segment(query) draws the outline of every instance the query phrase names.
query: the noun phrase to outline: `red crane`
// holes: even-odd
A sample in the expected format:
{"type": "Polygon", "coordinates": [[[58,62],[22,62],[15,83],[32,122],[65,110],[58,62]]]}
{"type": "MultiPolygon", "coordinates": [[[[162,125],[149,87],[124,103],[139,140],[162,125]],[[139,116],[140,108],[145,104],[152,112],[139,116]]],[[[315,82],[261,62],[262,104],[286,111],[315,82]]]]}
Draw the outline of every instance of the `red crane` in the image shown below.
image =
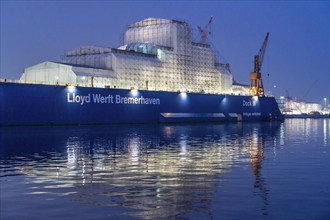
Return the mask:
{"type": "Polygon", "coordinates": [[[198,25],[198,29],[200,34],[200,43],[207,43],[207,39],[209,34],[211,34],[211,32],[209,30],[210,27],[213,19],[213,15],[209,20],[207,24],[206,24],[204,28],[203,28],[199,26],[198,25]]]}
{"type": "Polygon", "coordinates": [[[262,45],[261,49],[260,49],[258,54],[254,56],[254,71],[250,73],[250,89],[249,91],[250,95],[255,96],[264,96],[264,89],[261,74],[261,69],[266,48],[269,36],[269,32],[267,32],[266,36],[262,45]]]}

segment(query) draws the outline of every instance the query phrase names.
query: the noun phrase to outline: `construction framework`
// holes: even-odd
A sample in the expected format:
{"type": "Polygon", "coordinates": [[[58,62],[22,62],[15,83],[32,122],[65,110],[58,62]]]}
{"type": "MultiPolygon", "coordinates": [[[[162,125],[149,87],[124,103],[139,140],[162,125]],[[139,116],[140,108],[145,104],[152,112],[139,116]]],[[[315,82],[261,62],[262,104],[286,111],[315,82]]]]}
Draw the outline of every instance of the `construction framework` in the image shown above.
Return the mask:
{"type": "Polygon", "coordinates": [[[72,70],[76,77],[73,81],[69,83],[85,86],[119,88],[132,89],[130,88],[153,90],[194,92],[203,93],[232,93],[232,88],[233,78],[228,64],[219,62],[217,58],[216,53],[207,40],[199,41],[194,41],[192,28],[184,21],[161,19],[153,18],[149,18],[129,25],[124,35],[124,40],[123,45],[117,48],[86,46],[66,52],[62,57],[60,64],[72,66],[72,70]]]}

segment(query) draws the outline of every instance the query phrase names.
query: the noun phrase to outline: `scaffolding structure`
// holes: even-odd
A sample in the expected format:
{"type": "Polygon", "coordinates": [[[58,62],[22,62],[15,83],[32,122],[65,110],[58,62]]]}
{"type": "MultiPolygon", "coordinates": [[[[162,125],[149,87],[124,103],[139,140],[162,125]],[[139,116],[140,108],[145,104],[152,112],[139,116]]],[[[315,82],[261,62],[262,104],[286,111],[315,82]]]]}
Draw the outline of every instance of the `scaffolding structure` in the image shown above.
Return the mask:
{"type": "Polygon", "coordinates": [[[187,22],[173,20],[149,18],[129,25],[125,33],[123,45],[118,48],[88,47],[82,47],[65,53],[62,58],[62,62],[69,65],[74,65],[79,67],[81,73],[77,78],[77,83],[88,86],[92,82],[97,82],[97,87],[125,88],[129,88],[169,91],[176,91],[206,93],[232,93],[232,75],[230,71],[229,64],[222,64],[217,60],[215,52],[210,44],[197,42],[192,41],[192,29],[187,22]],[[111,74],[99,76],[96,73],[101,71],[99,69],[107,70],[111,74]],[[84,72],[90,74],[83,75],[84,72]]]}

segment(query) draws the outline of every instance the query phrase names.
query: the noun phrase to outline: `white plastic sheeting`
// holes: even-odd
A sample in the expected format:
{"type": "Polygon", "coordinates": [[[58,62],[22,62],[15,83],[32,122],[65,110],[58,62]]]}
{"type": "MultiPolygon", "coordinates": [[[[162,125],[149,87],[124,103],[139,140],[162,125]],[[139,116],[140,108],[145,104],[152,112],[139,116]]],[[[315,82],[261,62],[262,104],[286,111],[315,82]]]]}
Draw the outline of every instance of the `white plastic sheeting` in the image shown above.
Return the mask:
{"type": "Polygon", "coordinates": [[[112,81],[112,71],[103,69],[90,68],[75,66],[53,62],[46,61],[37,65],[32,66],[25,69],[20,81],[26,83],[56,84],[67,84],[85,86],[90,86],[99,87],[110,86],[112,81]]]}
{"type": "Polygon", "coordinates": [[[216,57],[215,51],[207,44],[192,42],[192,30],[186,22],[172,20],[149,18],[128,26],[125,36],[124,46],[114,49],[103,47],[86,46],[66,52],[62,58],[62,63],[46,62],[25,69],[23,76],[20,78],[25,82],[30,82],[54,84],[77,84],[83,86],[106,87],[124,88],[128,89],[132,87],[139,89],[146,89],[148,84],[148,89],[152,90],[175,91],[201,92],[210,93],[232,93],[232,76],[228,64],[220,64],[216,57]]]}
{"type": "Polygon", "coordinates": [[[53,62],[52,62],[47,61],[42,63],[26,68],[20,80],[21,81],[25,83],[31,83],[54,84],[67,84],[65,83],[75,84],[77,76],[76,75],[73,71],[72,66],[53,62]]]}

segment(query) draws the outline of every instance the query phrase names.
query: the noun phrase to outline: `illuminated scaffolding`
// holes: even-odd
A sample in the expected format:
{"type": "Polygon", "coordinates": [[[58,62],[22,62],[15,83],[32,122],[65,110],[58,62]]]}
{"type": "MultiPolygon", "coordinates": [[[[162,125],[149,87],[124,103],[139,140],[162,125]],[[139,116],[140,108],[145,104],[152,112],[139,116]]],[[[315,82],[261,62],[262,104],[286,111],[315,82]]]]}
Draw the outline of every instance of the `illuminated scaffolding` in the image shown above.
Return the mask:
{"type": "Polygon", "coordinates": [[[166,91],[180,91],[204,93],[232,93],[232,75],[229,68],[229,64],[223,64],[218,61],[215,51],[206,43],[194,42],[192,38],[192,29],[186,22],[174,20],[150,18],[134,23],[128,26],[124,36],[123,46],[118,48],[88,47],[83,47],[70,51],[66,52],[62,58],[62,63],[69,65],[73,65],[80,69],[80,74],[77,78],[76,83],[81,85],[88,86],[92,83],[98,87],[124,88],[129,89],[133,87],[139,89],[159,90],[166,91]],[[104,74],[99,76],[100,69],[108,70],[108,75],[104,74]]]}

